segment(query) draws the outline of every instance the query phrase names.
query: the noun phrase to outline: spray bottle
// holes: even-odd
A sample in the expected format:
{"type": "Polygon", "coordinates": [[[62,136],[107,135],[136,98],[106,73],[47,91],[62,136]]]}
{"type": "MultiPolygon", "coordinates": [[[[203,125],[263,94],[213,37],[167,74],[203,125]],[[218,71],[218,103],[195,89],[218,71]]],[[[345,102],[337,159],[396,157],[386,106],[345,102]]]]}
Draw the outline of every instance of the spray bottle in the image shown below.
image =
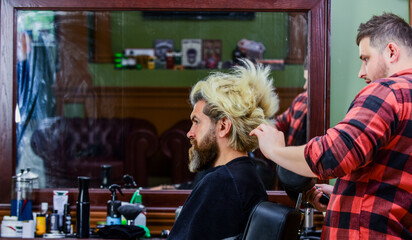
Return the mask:
{"type": "Polygon", "coordinates": [[[110,185],[109,189],[112,195],[111,194],[111,198],[112,199],[107,202],[107,216],[106,225],[121,225],[121,215],[118,210],[118,206],[119,208],[121,206],[121,202],[118,198],[116,194],[116,189],[122,196],[121,188],[120,186],[116,184],[111,184],[113,185],[110,185]]]}

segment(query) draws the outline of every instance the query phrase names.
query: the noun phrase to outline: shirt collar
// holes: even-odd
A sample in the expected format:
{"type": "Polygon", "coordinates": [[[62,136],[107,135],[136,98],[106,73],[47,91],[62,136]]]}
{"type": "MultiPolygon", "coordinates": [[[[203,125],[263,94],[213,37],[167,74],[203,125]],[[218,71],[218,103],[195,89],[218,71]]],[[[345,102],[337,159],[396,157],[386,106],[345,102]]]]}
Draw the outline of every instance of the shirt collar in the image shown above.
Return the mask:
{"type": "Polygon", "coordinates": [[[396,73],[391,76],[391,77],[395,77],[405,75],[412,74],[412,68],[408,68],[410,69],[406,69],[396,73]]]}

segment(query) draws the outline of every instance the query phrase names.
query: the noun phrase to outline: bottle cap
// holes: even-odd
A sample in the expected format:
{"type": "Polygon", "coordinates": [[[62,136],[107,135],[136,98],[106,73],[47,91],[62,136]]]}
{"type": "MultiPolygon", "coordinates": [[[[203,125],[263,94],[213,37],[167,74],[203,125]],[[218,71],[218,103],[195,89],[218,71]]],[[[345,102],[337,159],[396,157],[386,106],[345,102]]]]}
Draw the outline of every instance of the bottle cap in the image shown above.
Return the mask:
{"type": "Polygon", "coordinates": [[[47,212],[48,208],[48,203],[46,202],[42,202],[41,205],[41,213],[44,214],[47,212]]]}
{"type": "Polygon", "coordinates": [[[22,177],[23,178],[28,179],[35,180],[39,178],[38,174],[34,173],[30,171],[30,168],[27,168],[27,170],[23,172],[22,177]]]}
{"type": "Polygon", "coordinates": [[[18,221],[18,217],[16,216],[4,216],[3,219],[5,221],[18,221]]]}

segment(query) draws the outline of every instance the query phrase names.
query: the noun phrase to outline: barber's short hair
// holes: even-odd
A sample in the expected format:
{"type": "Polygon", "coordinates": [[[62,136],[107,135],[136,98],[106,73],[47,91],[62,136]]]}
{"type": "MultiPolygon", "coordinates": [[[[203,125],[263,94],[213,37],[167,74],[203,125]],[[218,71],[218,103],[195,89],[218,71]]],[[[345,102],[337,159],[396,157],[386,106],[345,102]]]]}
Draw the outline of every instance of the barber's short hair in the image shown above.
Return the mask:
{"type": "Polygon", "coordinates": [[[365,23],[360,24],[356,40],[357,45],[359,45],[361,40],[366,37],[370,37],[370,45],[376,48],[382,52],[389,42],[394,42],[399,45],[405,46],[409,49],[409,53],[412,57],[412,29],[410,25],[397,15],[390,13],[385,13],[379,16],[373,16],[370,20],[365,23]]]}
{"type": "Polygon", "coordinates": [[[273,79],[269,77],[270,73],[270,68],[259,64],[255,66],[252,62],[246,59],[241,59],[242,66],[235,66],[230,73],[215,72],[210,75],[204,80],[198,82],[192,89],[190,95],[190,100],[193,107],[200,100],[207,102],[203,112],[215,123],[226,117],[232,122],[232,126],[230,134],[230,145],[234,150],[250,152],[257,148],[258,144],[257,138],[249,136],[250,131],[262,123],[270,123],[271,119],[278,110],[279,102],[277,95],[274,91],[273,83],[273,79]]]}

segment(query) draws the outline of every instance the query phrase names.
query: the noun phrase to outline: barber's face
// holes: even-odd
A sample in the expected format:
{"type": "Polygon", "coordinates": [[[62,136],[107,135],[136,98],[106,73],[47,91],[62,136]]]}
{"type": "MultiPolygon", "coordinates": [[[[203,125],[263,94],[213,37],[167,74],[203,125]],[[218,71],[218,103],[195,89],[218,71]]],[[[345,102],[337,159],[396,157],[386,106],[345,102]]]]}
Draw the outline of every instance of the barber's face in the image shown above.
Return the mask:
{"type": "Polygon", "coordinates": [[[363,78],[367,84],[368,84],[375,80],[383,78],[388,77],[388,68],[385,61],[383,54],[379,52],[376,48],[370,46],[370,38],[366,37],[360,41],[359,46],[360,57],[362,64],[361,68],[359,72],[359,78],[363,78]]]}
{"type": "Polygon", "coordinates": [[[218,148],[216,139],[215,126],[210,119],[210,118],[203,113],[203,110],[206,104],[205,101],[199,101],[194,107],[191,115],[192,125],[191,130],[187,133],[187,137],[190,139],[192,146],[189,150],[189,170],[192,172],[197,172],[212,167],[215,163],[218,152],[218,148]]]}

